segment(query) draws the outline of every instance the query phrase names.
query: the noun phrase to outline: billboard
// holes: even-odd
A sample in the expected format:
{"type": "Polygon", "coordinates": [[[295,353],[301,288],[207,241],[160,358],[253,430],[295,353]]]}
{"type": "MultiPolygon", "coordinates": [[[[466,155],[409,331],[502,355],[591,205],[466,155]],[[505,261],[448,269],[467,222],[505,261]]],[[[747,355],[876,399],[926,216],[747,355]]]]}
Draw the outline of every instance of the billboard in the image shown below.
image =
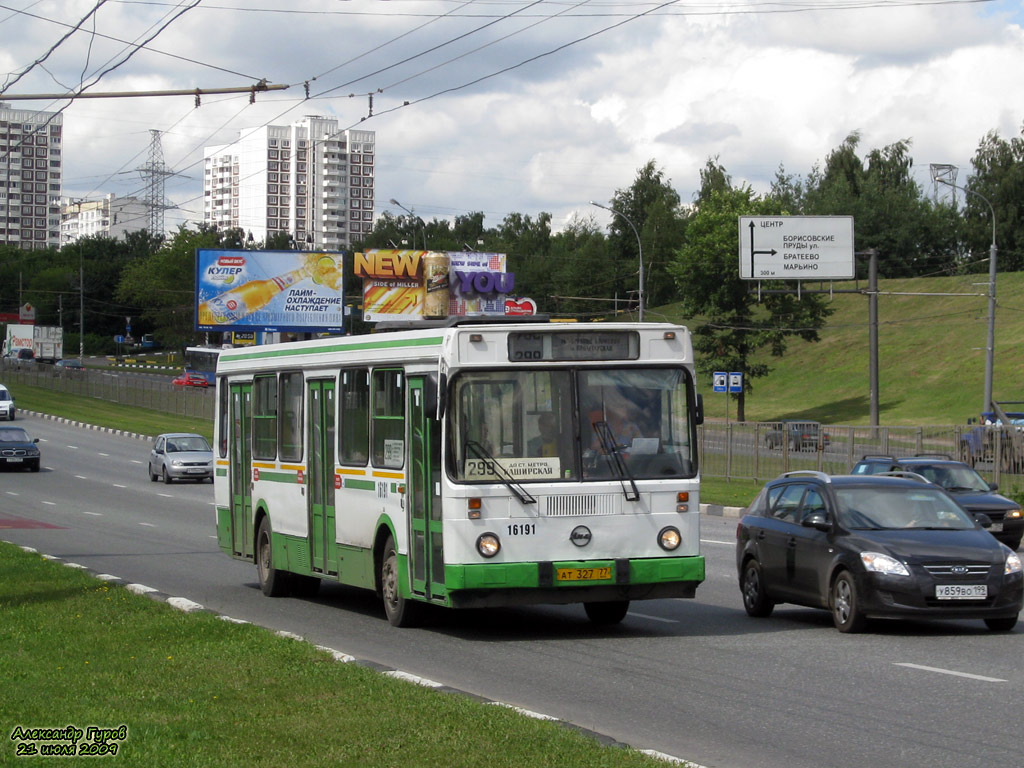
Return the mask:
{"type": "MultiPolygon", "coordinates": [[[[495,253],[370,249],[354,255],[353,274],[364,279],[363,318],[371,322],[390,320],[413,320],[470,315],[490,315],[505,316],[508,299],[514,296],[514,274],[506,272],[506,255],[495,253]]],[[[524,315],[536,310],[535,304],[527,299],[516,305],[524,315]]]]}
{"type": "Polygon", "coordinates": [[[343,253],[321,251],[264,251],[199,249],[196,256],[196,329],[200,331],[251,331],[344,332],[343,253]]]}

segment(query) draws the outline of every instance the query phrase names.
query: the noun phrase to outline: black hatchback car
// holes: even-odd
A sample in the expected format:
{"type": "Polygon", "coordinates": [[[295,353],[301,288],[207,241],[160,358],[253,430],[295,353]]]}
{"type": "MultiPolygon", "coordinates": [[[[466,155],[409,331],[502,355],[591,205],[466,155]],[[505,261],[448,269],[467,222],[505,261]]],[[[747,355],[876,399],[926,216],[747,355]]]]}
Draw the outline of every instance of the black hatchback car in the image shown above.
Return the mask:
{"type": "Polygon", "coordinates": [[[836,628],[842,632],[862,631],[868,618],[982,619],[992,631],[1010,631],[1015,625],[1024,600],[1024,582],[1020,557],[993,537],[942,488],[918,479],[869,475],[829,476],[819,472],[789,472],[765,485],[738,524],[736,556],[741,594],[748,615],[767,617],[777,603],[789,603],[830,610],[836,628]]]}
{"type": "Polygon", "coordinates": [[[914,472],[941,486],[973,515],[984,514],[993,522],[988,529],[991,534],[1014,550],[1019,548],[1024,537],[1024,515],[1019,504],[997,493],[998,485],[986,481],[971,467],[944,454],[923,454],[918,456],[897,458],[889,455],[864,456],[851,470],[851,474],[874,474],[903,470],[914,472]]]}

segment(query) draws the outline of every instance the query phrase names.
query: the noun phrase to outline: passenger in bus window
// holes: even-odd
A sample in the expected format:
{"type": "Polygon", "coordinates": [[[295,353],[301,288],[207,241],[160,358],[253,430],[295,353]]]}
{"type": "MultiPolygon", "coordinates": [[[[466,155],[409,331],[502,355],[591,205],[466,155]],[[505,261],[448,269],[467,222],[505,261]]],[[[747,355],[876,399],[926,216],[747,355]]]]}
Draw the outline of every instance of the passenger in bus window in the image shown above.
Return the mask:
{"type": "Polygon", "coordinates": [[[531,456],[540,457],[554,457],[559,456],[559,433],[557,419],[553,412],[545,412],[540,414],[538,421],[539,436],[529,440],[529,452],[531,456]]]}

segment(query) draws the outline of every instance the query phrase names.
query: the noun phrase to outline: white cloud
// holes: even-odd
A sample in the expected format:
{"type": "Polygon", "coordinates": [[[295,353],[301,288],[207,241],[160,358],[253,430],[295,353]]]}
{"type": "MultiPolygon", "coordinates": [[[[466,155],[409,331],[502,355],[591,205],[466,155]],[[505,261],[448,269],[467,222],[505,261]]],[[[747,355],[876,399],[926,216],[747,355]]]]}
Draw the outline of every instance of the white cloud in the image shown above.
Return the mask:
{"type": "MultiPolygon", "coordinates": [[[[556,228],[575,212],[590,216],[588,200],[606,201],[653,158],[686,202],[693,198],[705,160],[715,156],[735,180],[764,191],[781,163],[788,173],[804,176],[853,130],[862,132],[862,152],[910,138],[918,180],[927,185],[929,162],[955,163],[965,175],[979,141],[992,129],[1007,137],[1019,135],[1024,115],[1024,15],[1018,2],[893,5],[839,11],[815,0],[818,9],[787,13],[748,13],[764,5],[672,6],[463,89],[457,87],[549,51],[641,12],[650,6],[539,5],[353,0],[264,0],[258,7],[289,12],[256,12],[239,0],[224,0],[215,7],[199,5],[171,25],[145,50],[104,78],[93,91],[192,89],[250,85],[254,77],[292,86],[284,92],[261,94],[251,106],[246,96],[205,96],[197,109],[191,97],[76,101],[65,112],[65,193],[78,196],[143,191],[137,168],[147,161],[151,129],[160,129],[166,164],[184,175],[167,181],[167,194],[196,220],[201,210],[201,147],[232,141],[241,129],[271,121],[285,123],[309,114],[333,114],[344,124],[377,131],[377,199],[382,211],[392,196],[426,218],[484,211],[491,227],[509,212],[553,214],[556,228]],[[331,98],[302,99],[307,80],[313,96],[332,88],[331,98]],[[369,121],[367,93],[379,89],[369,121]],[[544,14],[567,13],[531,27],[544,14]],[[498,21],[496,17],[519,9],[517,17],[498,21]],[[459,41],[455,37],[497,21],[459,41]]],[[[12,93],[57,93],[124,54],[125,45],[91,35],[91,31],[128,40],[142,39],[174,9],[169,5],[108,1],[94,19],[11,89],[12,93]]],[[[0,19],[0,68],[12,77],[45,53],[68,30],[52,21],[76,22],[95,2],[44,0],[25,9],[39,18],[7,12],[0,19]]],[[[50,102],[32,101],[17,105],[44,110],[50,102]]]]}

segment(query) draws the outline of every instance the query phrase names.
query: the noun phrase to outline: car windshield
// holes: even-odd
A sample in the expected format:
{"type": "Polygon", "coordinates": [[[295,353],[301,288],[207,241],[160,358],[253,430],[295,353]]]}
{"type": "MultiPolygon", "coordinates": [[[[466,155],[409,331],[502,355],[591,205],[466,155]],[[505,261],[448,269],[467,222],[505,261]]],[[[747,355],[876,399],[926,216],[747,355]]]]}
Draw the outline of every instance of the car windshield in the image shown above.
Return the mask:
{"type": "Polygon", "coordinates": [[[836,488],[839,522],[848,529],[943,529],[966,530],[976,527],[973,519],[955,502],[940,490],[926,487],[875,487],[860,487],[836,488]]]}
{"type": "Polygon", "coordinates": [[[0,390],[0,401],[7,401],[11,400],[10,393],[6,390],[0,390]]]}
{"type": "Polygon", "coordinates": [[[935,465],[914,464],[908,467],[914,471],[947,490],[962,491],[989,492],[990,489],[987,482],[974,470],[968,466],[955,464],[935,465]]]}
{"type": "Polygon", "coordinates": [[[15,428],[0,430],[0,442],[13,442],[18,443],[31,442],[31,441],[25,429],[15,428]]]}
{"type": "Polygon", "coordinates": [[[191,451],[212,451],[206,439],[201,436],[195,436],[184,436],[169,438],[167,440],[166,449],[168,453],[191,451]]]}

